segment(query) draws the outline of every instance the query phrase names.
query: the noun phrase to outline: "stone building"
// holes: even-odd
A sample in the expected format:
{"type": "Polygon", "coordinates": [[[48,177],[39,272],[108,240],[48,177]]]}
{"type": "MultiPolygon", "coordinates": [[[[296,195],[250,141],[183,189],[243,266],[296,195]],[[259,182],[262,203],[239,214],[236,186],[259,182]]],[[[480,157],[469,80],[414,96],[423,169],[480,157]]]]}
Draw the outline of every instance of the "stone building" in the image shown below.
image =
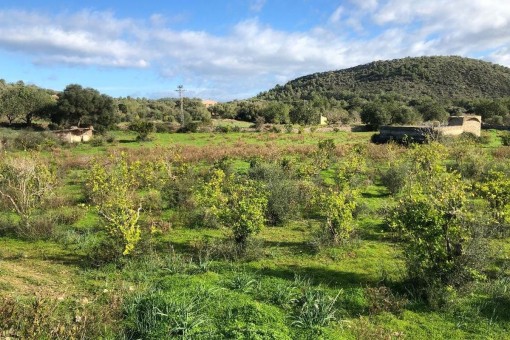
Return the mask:
{"type": "Polygon", "coordinates": [[[93,137],[93,133],[94,129],[91,125],[90,127],[86,128],[71,127],[70,129],[59,130],[53,131],[59,138],[67,142],[72,143],[86,142],[90,141],[93,137]]]}
{"type": "Polygon", "coordinates": [[[423,126],[381,126],[379,130],[379,134],[374,136],[373,141],[376,142],[386,142],[390,140],[401,141],[405,140],[419,142],[424,142],[430,137],[434,138],[441,135],[446,136],[457,136],[463,133],[470,133],[478,137],[481,135],[481,116],[473,115],[466,115],[462,116],[455,116],[449,117],[448,125],[444,126],[431,127],[423,126]]]}

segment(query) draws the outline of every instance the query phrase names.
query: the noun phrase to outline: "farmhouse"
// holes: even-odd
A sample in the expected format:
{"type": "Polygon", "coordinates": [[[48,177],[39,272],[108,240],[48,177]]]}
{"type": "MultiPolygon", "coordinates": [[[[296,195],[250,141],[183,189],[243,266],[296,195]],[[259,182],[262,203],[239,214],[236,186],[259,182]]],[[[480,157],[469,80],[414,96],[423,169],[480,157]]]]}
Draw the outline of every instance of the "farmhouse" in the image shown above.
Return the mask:
{"type": "Polygon", "coordinates": [[[92,139],[94,130],[92,126],[86,128],[71,127],[70,129],[59,130],[53,131],[59,138],[67,142],[72,143],[86,142],[92,139]]]}
{"type": "Polygon", "coordinates": [[[417,142],[424,142],[431,137],[437,137],[441,135],[446,136],[457,136],[463,133],[470,133],[478,137],[481,135],[481,116],[473,115],[466,115],[462,116],[455,116],[449,117],[448,125],[435,127],[419,126],[381,126],[378,135],[374,136],[374,142],[386,142],[390,140],[402,141],[405,140],[411,140],[417,142]]]}

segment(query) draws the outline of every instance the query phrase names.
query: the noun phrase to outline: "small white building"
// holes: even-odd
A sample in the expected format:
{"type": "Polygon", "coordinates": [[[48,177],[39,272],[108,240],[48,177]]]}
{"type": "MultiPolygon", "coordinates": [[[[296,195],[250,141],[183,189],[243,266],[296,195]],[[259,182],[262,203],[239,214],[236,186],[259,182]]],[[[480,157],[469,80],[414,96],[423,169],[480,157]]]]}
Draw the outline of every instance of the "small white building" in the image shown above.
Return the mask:
{"type": "Polygon", "coordinates": [[[86,142],[90,141],[93,137],[93,133],[94,129],[91,125],[90,127],[86,128],[71,127],[70,129],[59,130],[53,131],[59,138],[67,142],[72,143],[86,142]]]}

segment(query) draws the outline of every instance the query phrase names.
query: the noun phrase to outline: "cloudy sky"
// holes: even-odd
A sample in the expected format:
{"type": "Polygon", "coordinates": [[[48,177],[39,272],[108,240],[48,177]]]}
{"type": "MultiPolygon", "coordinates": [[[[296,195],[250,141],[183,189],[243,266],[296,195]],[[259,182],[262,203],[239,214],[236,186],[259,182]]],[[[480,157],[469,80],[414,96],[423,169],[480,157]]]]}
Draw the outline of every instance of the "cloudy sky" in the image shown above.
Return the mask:
{"type": "Polygon", "coordinates": [[[189,96],[225,100],[246,98],[300,76],[316,72],[340,69],[378,60],[427,55],[458,55],[482,59],[510,67],[510,5],[504,0],[268,0],[119,1],[2,0],[0,8],[0,77],[9,82],[20,80],[61,91],[67,84],[78,83],[114,96],[157,97],[174,96],[177,85],[183,84],[189,96]]]}

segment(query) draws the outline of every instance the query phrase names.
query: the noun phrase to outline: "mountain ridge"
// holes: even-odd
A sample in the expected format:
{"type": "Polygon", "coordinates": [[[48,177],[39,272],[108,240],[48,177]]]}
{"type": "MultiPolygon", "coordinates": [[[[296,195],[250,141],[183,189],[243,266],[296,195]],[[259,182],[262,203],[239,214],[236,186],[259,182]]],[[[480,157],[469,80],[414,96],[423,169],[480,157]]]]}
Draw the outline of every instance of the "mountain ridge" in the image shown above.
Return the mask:
{"type": "Polygon", "coordinates": [[[427,96],[441,102],[469,98],[498,98],[510,96],[510,68],[482,60],[455,56],[426,56],[422,57],[409,57],[398,59],[377,61],[339,70],[315,73],[297,78],[260,94],[255,98],[270,100],[293,100],[306,99],[317,93],[325,97],[341,98],[347,94],[369,97],[387,93],[392,93],[412,99],[427,96]]]}

